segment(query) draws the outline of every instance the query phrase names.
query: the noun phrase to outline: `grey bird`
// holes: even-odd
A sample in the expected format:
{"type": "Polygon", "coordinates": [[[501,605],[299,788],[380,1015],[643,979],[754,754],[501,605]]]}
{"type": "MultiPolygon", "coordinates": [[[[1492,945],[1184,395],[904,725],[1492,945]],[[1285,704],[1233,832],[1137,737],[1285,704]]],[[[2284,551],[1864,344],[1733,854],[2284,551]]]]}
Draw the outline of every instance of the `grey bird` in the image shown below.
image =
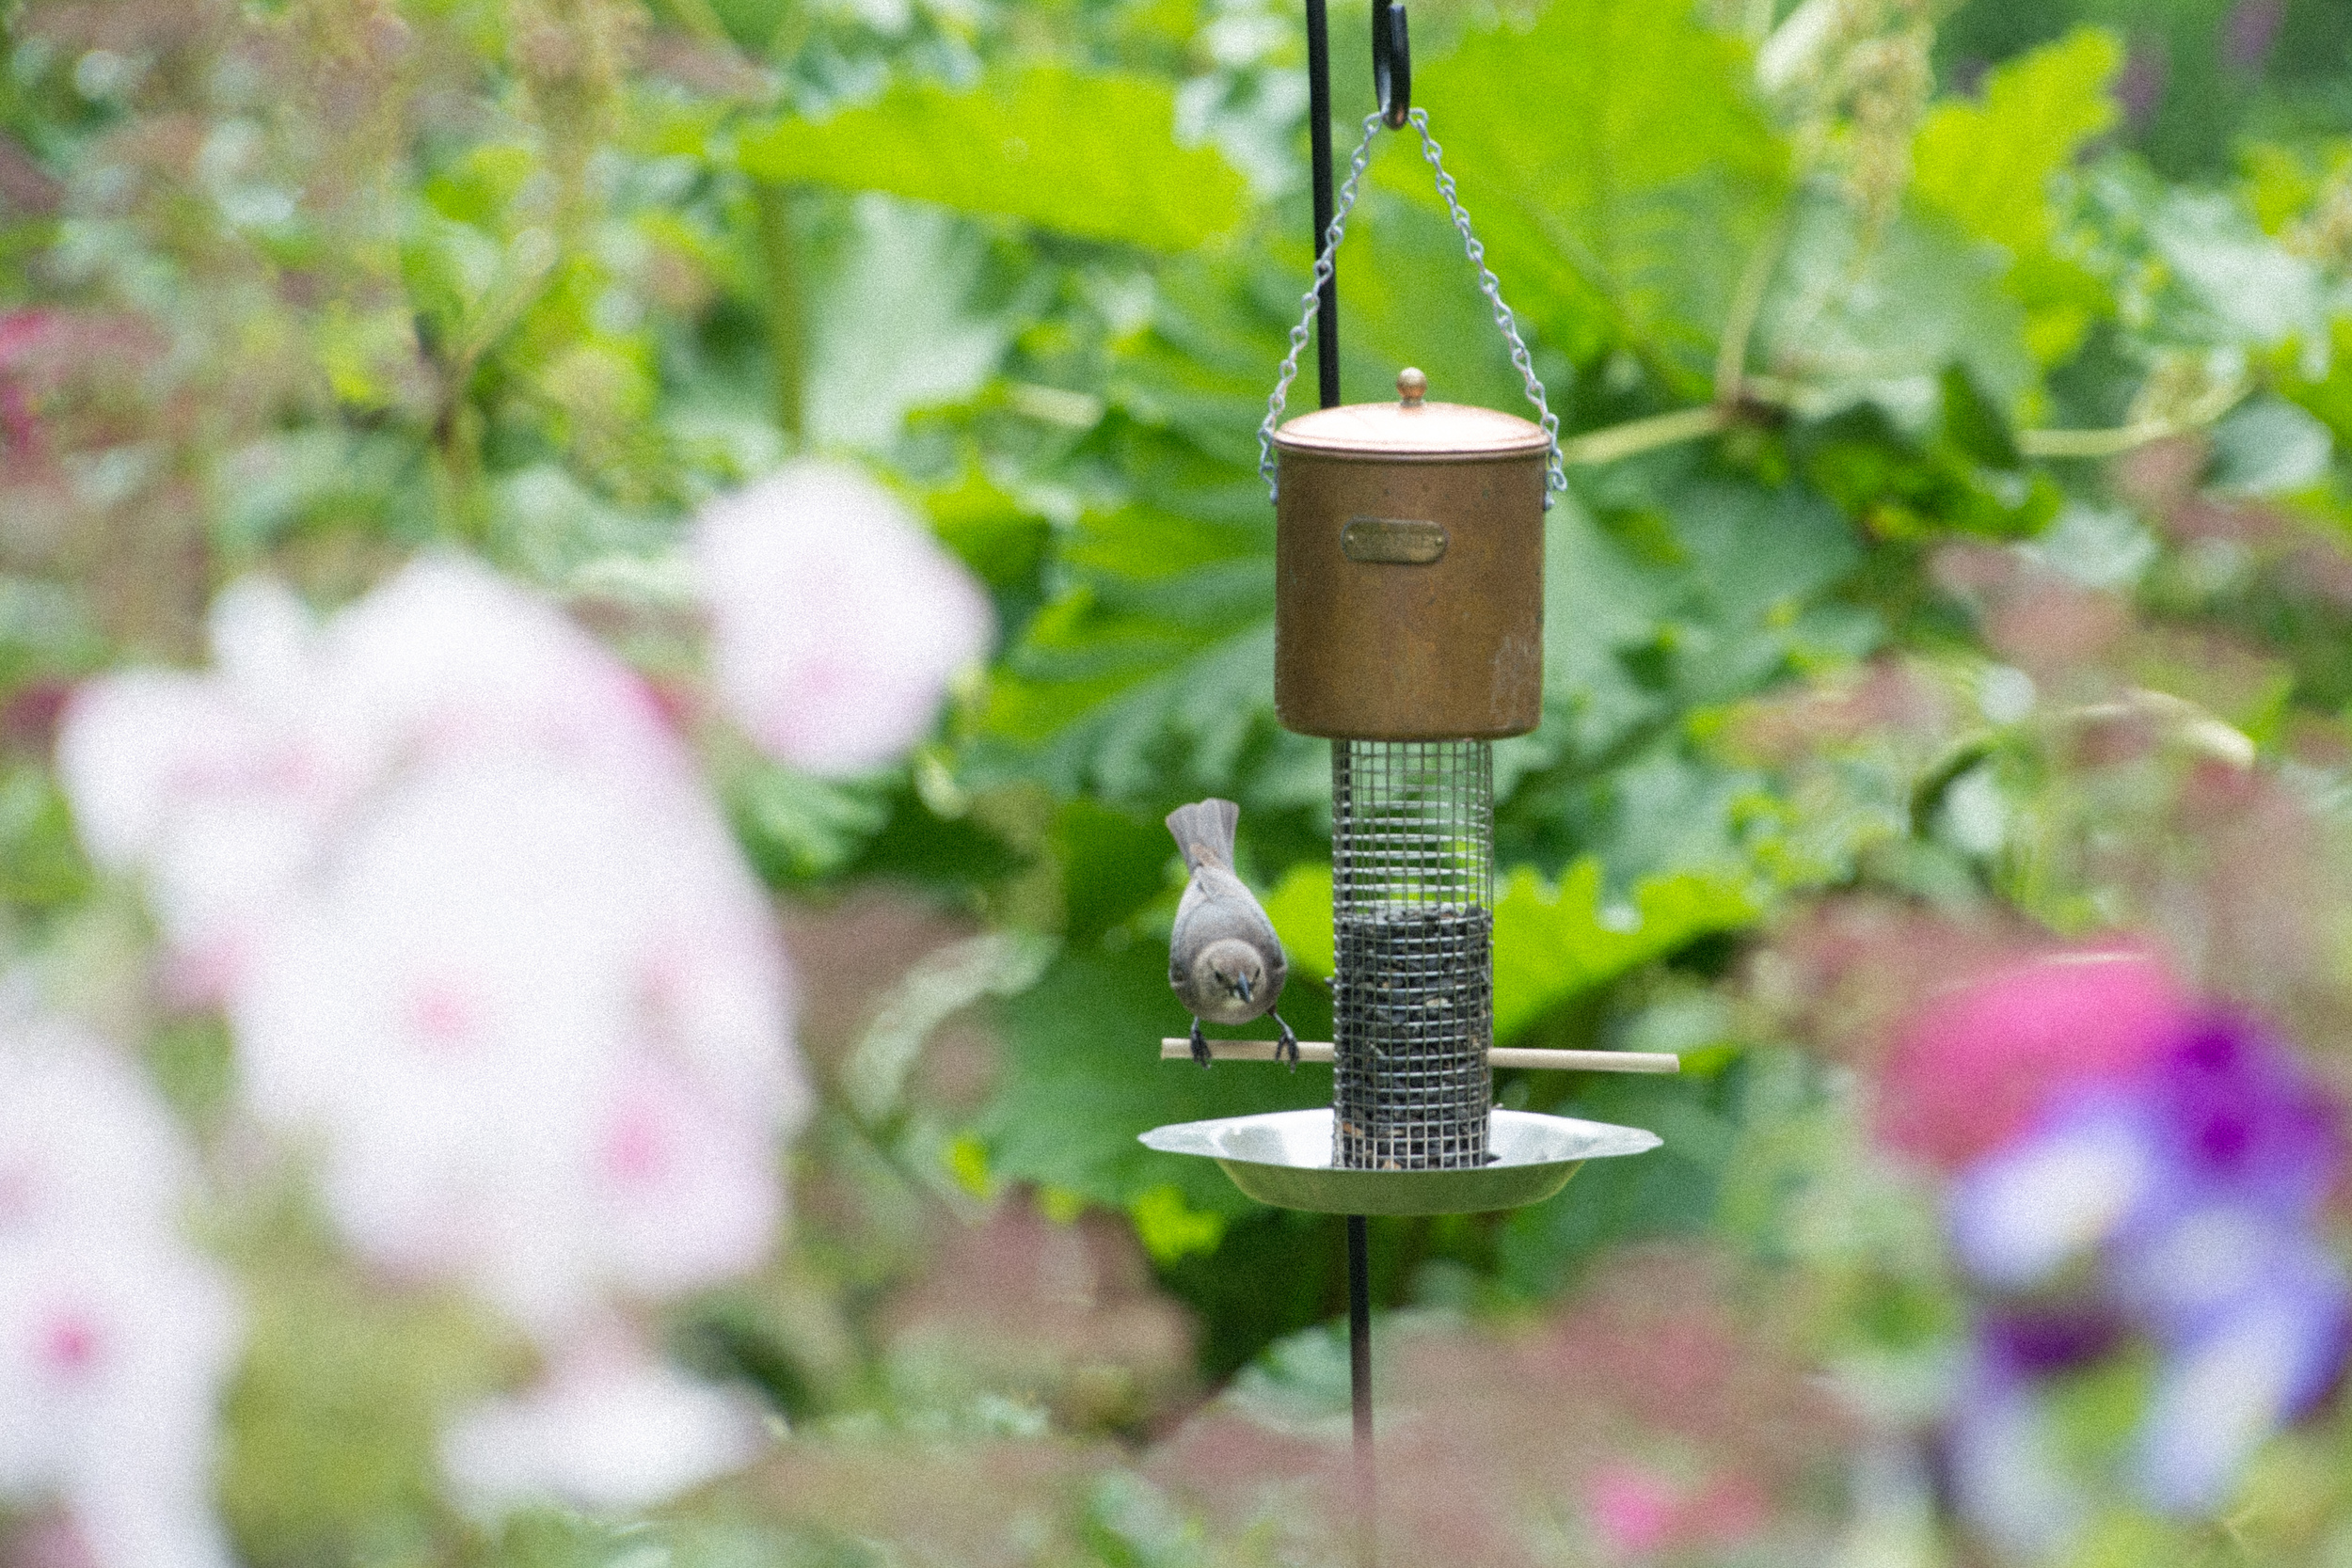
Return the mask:
{"type": "MultiPolygon", "coordinates": [[[[1177,808],[1165,819],[1192,874],[1178,907],[1170,941],[1169,982],[1193,1017],[1190,1039],[1193,1059],[1205,1069],[1211,1061],[1201,1020],[1234,1025],[1272,1012],[1285,984],[1286,961],[1279,939],[1259,902],[1233,872],[1234,835],[1240,809],[1233,801],[1212,799],[1177,808]]],[[[1296,1037],[1277,1012],[1277,1058],[1295,1068],[1299,1058],[1296,1037]]]]}

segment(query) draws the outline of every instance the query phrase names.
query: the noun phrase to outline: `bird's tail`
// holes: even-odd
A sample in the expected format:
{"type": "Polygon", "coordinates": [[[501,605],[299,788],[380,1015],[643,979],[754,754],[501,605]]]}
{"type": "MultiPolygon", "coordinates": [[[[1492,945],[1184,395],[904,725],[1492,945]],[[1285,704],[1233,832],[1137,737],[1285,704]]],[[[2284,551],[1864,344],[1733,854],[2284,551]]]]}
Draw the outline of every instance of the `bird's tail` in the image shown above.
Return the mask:
{"type": "Polygon", "coordinates": [[[1231,800],[1211,799],[1179,807],[1165,819],[1182,852],[1188,870],[1196,870],[1204,864],[1229,870],[1232,868],[1235,832],[1240,807],[1231,800]]]}

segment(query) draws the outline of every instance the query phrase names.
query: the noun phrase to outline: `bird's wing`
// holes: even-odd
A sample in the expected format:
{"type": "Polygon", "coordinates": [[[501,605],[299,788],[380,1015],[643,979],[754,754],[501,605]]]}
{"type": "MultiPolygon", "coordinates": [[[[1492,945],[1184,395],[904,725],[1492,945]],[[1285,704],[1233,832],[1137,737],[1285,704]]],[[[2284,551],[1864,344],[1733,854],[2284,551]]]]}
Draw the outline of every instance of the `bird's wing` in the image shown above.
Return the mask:
{"type": "Polygon", "coordinates": [[[1200,916],[1207,901],[1198,875],[1185,885],[1171,928],[1169,970],[1171,983],[1180,983],[1185,978],[1185,965],[1179,957],[1191,951],[1190,927],[1200,916]]]}
{"type": "Polygon", "coordinates": [[[1226,924],[1226,934],[1250,937],[1257,944],[1279,955],[1281,951],[1279,938],[1257,898],[1234,874],[1205,867],[1196,877],[1192,885],[1201,891],[1204,901],[1216,908],[1226,924]]]}

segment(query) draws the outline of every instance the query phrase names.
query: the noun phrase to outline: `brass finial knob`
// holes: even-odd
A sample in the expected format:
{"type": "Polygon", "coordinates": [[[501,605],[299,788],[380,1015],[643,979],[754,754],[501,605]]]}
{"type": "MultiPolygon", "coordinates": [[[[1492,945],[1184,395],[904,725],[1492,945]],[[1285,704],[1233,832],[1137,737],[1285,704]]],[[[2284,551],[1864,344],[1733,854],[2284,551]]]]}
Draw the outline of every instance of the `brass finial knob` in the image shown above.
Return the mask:
{"type": "Polygon", "coordinates": [[[1403,405],[1409,408],[1421,405],[1427,388],[1427,378],[1420,369],[1408,367],[1399,372],[1396,384],[1403,405]]]}

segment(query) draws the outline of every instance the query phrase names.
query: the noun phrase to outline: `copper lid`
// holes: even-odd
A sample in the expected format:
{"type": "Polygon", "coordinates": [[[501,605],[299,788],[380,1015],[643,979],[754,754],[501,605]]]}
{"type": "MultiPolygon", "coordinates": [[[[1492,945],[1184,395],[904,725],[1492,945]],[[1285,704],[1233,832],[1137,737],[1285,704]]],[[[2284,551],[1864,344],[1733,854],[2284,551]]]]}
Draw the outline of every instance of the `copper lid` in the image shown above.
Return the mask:
{"type": "Polygon", "coordinates": [[[1483,407],[1422,401],[1426,380],[1419,371],[1408,368],[1398,377],[1399,402],[1352,404],[1306,413],[1282,424],[1273,438],[1279,449],[1327,455],[1424,462],[1487,458],[1545,451],[1550,442],[1541,427],[1521,418],[1483,407]]]}

